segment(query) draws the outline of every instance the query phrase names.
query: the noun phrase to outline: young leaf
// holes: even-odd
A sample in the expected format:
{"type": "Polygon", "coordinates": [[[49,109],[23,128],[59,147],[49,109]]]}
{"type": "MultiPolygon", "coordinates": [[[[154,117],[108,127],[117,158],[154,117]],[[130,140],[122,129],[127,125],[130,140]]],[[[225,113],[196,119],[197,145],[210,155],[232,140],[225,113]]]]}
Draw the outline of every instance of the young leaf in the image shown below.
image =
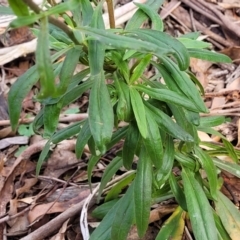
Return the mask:
{"type": "Polygon", "coordinates": [[[211,196],[215,199],[217,198],[218,181],[217,178],[217,172],[212,159],[210,156],[201,149],[199,147],[195,146],[194,151],[195,149],[195,154],[196,154],[201,164],[207,175],[210,187],[211,196]]]}
{"type": "Polygon", "coordinates": [[[130,88],[130,94],[131,102],[133,110],[138,127],[139,130],[143,138],[146,138],[147,134],[147,128],[146,115],[144,106],[143,101],[139,93],[136,89],[132,88],[130,88]]]}
{"type": "Polygon", "coordinates": [[[21,76],[17,79],[17,80],[12,86],[8,94],[8,105],[10,120],[12,129],[15,131],[17,127],[22,106],[22,102],[23,100],[36,82],[38,81],[39,77],[38,73],[35,66],[33,67],[32,67],[28,70],[21,76]]]}
{"type": "Polygon", "coordinates": [[[212,116],[208,117],[201,117],[200,120],[200,126],[205,127],[212,127],[217,126],[225,122],[226,120],[224,116],[212,116]]]}
{"type": "Polygon", "coordinates": [[[181,38],[176,38],[187,48],[193,48],[198,49],[207,48],[211,47],[211,44],[209,43],[197,40],[195,40],[187,38],[179,37],[181,38]]]}
{"type": "Polygon", "coordinates": [[[143,57],[136,67],[133,70],[133,72],[130,78],[129,83],[132,84],[139,79],[145,70],[145,69],[149,64],[150,61],[152,57],[152,54],[148,54],[144,57],[143,57]]]}
{"type": "Polygon", "coordinates": [[[215,203],[216,211],[219,216],[224,227],[228,233],[231,239],[236,240],[239,238],[240,234],[240,214],[239,212],[231,201],[223,194],[219,191],[218,192],[218,197],[216,202],[215,200],[215,203]]]}
{"type": "Polygon", "coordinates": [[[215,223],[217,228],[219,240],[231,240],[231,239],[223,225],[219,217],[214,210],[213,214],[215,223]]]}
{"type": "Polygon", "coordinates": [[[170,217],[165,221],[158,234],[156,238],[156,240],[171,239],[178,240],[182,240],[183,236],[185,223],[184,220],[185,216],[185,212],[179,207],[176,208],[176,209],[170,217]]]}
{"type": "Polygon", "coordinates": [[[134,184],[134,194],[135,210],[135,214],[136,224],[138,232],[139,237],[143,237],[146,231],[148,226],[148,222],[150,213],[152,189],[152,167],[151,160],[144,146],[142,146],[139,158],[137,172],[134,184]]]}
{"type": "Polygon", "coordinates": [[[201,240],[206,239],[217,240],[218,238],[215,224],[211,207],[205,194],[198,181],[194,178],[194,174],[188,168],[183,168],[182,172],[182,176],[184,188],[184,191],[186,199],[188,211],[194,235],[196,240],[201,240]]]}
{"type": "Polygon", "coordinates": [[[117,156],[109,163],[104,172],[102,177],[101,182],[98,193],[98,202],[99,200],[99,199],[103,190],[107,184],[111,179],[115,173],[119,170],[120,167],[122,167],[122,158],[117,156]]]}
{"type": "Polygon", "coordinates": [[[94,76],[95,82],[92,88],[90,93],[89,104],[89,124],[93,138],[98,149],[103,154],[106,150],[106,144],[110,142],[113,128],[114,124],[114,120],[113,111],[109,94],[107,87],[105,83],[105,78],[103,72],[99,74],[94,76]]]}

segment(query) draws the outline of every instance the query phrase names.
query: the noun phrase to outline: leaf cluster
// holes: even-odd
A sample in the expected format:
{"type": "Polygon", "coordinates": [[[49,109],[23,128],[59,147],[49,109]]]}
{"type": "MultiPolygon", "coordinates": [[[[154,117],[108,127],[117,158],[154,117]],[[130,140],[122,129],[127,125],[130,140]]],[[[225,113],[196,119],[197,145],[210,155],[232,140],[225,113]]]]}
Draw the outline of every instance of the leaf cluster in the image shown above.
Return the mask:
{"type": "Polygon", "coordinates": [[[234,232],[230,223],[239,220],[239,214],[235,212],[232,203],[220,192],[221,182],[218,176],[220,170],[225,170],[239,177],[239,166],[237,165],[239,154],[225,138],[211,128],[224,122],[223,117],[200,117],[200,113],[208,112],[202,99],[203,89],[197,79],[188,71],[190,57],[219,62],[231,62],[228,57],[208,50],[209,44],[197,40],[198,33],[185,35],[175,39],[163,31],[163,24],[156,11],[164,1],[149,0],[146,4],[136,4],[139,8],[123,29],[105,29],[102,13],[102,1],[94,7],[89,0],[70,0],[53,6],[48,3],[45,11],[40,10],[30,1],[21,1],[20,5],[14,1],[9,1],[12,9],[18,17],[10,25],[16,27],[38,23],[39,28],[33,30],[38,38],[36,57],[36,64],[17,80],[9,92],[9,110],[12,128],[17,129],[23,99],[33,86],[39,81],[41,87],[34,99],[42,103],[42,109],[37,115],[33,124],[33,130],[49,140],[41,154],[37,167],[38,174],[51,146],[73,136],[77,136],[75,153],[80,158],[87,143],[92,153],[88,163],[88,178],[91,185],[91,177],[94,167],[102,156],[117,143],[124,140],[123,147],[118,155],[107,167],[102,178],[99,195],[116,172],[123,166],[131,171],[134,159],[138,159],[137,170],[132,172],[114,186],[105,197],[105,203],[94,212],[96,217],[104,217],[100,225],[91,236],[90,240],[126,239],[131,226],[136,223],[139,236],[143,237],[147,229],[151,205],[173,197],[178,201],[179,206],[166,222],[158,234],[157,239],[181,239],[184,230],[185,218],[189,216],[195,238],[201,240],[229,239],[240,232],[240,225],[234,232]],[[62,108],[77,100],[85,91],[90,91],[88,113],[88,118],[61,130],[57,130],[59,115],[62,108]],[[200,142],[197,131],[201,131],[221,136],[224,146],[219,147],[213,144],[200,142]],[[227,163],[219,159],[217,155],[230,155],[235,162],[227,163]],[[139,28],[148,17],[152,23],[152,29],[139,28]],[[144,73],[151,66],[157,74],[149,78],[144,73]],[[78,73],[73,72],[79,63],[85,65],[85,69],[78,73]],[[173,174],[172,168],[179,168],[180,175],[173,174]],[[125,194],[118,200],[119,194],[129,185],[125,194]],[[123,128],[118,124],[123,121],[127,124],[123,128]],[[65,20],[64,24],[58,21],[59,16],[65,20]],[[208,146],[208,151],[203,150],[200,146],[208,146]],[[54,54],[50,55],[50,49],[55,50],[54,54]],[[64,61],[57,60],[64,55],[64,61]]]}

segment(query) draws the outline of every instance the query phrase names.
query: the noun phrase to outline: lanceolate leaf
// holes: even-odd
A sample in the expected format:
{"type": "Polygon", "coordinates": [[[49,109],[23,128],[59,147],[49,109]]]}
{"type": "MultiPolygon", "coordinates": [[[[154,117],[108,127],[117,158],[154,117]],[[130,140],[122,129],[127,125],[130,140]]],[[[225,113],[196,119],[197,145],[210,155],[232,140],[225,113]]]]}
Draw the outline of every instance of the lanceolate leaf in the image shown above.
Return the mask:
{"type": "MultiPolygon", "coordinates": [[[[91,132],[89,126],[89,122],[87,121],[86,120],[82,127],[79,134],[78,133],[77,143],[76,141],[75,151],[77,158],[80,158],[84,150],[84,148],[88,141],[91,136],[91,132]]],[[[80,129],[80,126],[79,127],[80,129]]]]}
{"type": "Polygon", "coordinates": [[[94,76],[95,82],[92,88],[90,93],[89,106],[89,124],[93,138],[98,149],[103,154],[106,150],[106,144],[110,142],[112,134],[114,123],[113,111],[109,94],[107,87],[105,83],[105,78],[103,72],[98,75],[94,76]]]}
{"type": "Polygon", "coordinates": [[[172,192],[173,193],[175,197],[177,202],[178,202],[182,209],[185,209],[183,210],[187,211],[186,199],[182,189],[180,187],[174,175],[173,174],[172,172],[169,177],[169,182],[172,192]]]}
{"type": "Polygon", "coordinates": [[[115,173],[119,170],[120,167],[122,167],[122,158],[117,156],[109,163],[104,172],[102,177],[100,187],[98,193],[98,199],[99,201],[102,192],[106,185],[111,179],[115,173]]]}
{"type": "Polygon", "coordinates": [[[160,186],[167,181],[172,170],[173,165],[174,161],[174,153],[175,151],[174,147],[173,138],[167,134],[166,133],[165,145],[165,149],[162,162],[162,165],[160,169],[158,169],[157,174],[157,179],[158,183],[160,186]]]}
{"type": "Polygon", "coordinates": [[[118,206],[115,216],[113,220],[112,227],[111,235],[111,239],[117,240],[121,240],[126,239],[131,226],[133,224],[134,218],[134,202],[133,187],[134,183],[131,184],[131,185],[124,196],[122,197],[121,201],[121,205],[118,206]]]}
{"type": "Polygon", "coordinates": [[[44,99],[50,97],[55,97],[56,91],[55,93],[56,88],[55,83],[55,78],[52,65],[49,48],[49,43],[48,22],[48,18],[44,16],[41,20],[40,28],[41,27],[39,36],[38,37],[38,41],[36,53],[36,61],[37,69],[39,74],[41,87],[40,92],[38,96],[40,99],[44,99]]]}
{"type": "Polygon", "coordinates": [[[148,222],[150,213],[152,189],[152,165],[151,160],[144,146],[142,146],[139,158],[137,172],[134,184],[134,194],[135,212],[135,216],[138,233],[139,237],[143,237],[146,231],[148,226],[148,222]]]}
{"type": "Polygon", "coordinates": [[[196,146],[194,149],[197,156],[202,166],[205,171],[206,172],[210,187],[210,191],[213,198],[216,199],[217,197],[218,180],[217,179],[217,172],[212,159],[208,154],[203,151],[203,150],[196,146]]]}
{"type": "Polygon", "coordinates": [[[231,63],[232,61],[229,57],[223,54],[218,53],[203,49],[198,49],[192,48],[194,49],[188,49],[188,50],[190,57],[197,58],[209,61],[216,62],[222,62],[231,63]]]}
{"type": "Polygon", "coordinates": [[[217,240],[218,238],[215,224],[211,207],[205,194],[203,190],[198,182],[194,177],[194,173],[186,168],[182,169],[182,176],[187,205],[188,210],[194,235],[196,240],[201,240],[206,239],[213,240],[217,240]]]}
{"type": "Polygon", "coordinates": [[[240,233],[240,214],[237,208],[233,204],[224,194],[219,191],[217,201],[215,201],[216,211],[219,216],[221,220],[223,225],[228,233],[232,240],[236,240],[239,239],[240,233]]]}
{"type": "Polygon", "coordinates": [[[183,235],[184,231],[185,222],[184,220],[185,216],[185,212],[179,207],[176,208],[176,209],[170,217],[165,221],[158,234],[156,238],[156,240],[165,240],[171,239],[178,240],[182,240],[183,235]]]}
{"type": "Polygon", "coordinates": [[[123,164],[126,169],[131,169],[134,156],[136,150],[140,137],[139,131],[135,122],[131,122],[129,125],[128,131],[124,142],[122,156],[123,160],[123,164]]]}
{"type": "Polygon", "coordinates": [[[136,89],[132,88],[130,88],[130,94],[131,102],[133,110],[138,127],[141,134],[143,138],[146,138],[147,134],[147,126],[145,109],[142,98],[141,97],[139,93],[136,89]]]}
{"type": "Polygon", "coordinates": [[[152,162],[158,170],[159,169],[160,169],[162,165],[163,151],[162,141],[159,129],[157,124],[154,118],[152,113],[146,108],[147,129],[147,135],[145,139],[143,139],[143,142],[145,146],[147,152],[152,162]]]}
{"type": "Polygon", "coordinates": [[[147,107],[153,114],[153,116],[160,128],[161,129],[168,133],[172,136],[176,138],[184,141],[188,141],[192,142],[193,140],[192,136],[185,131],[177,124],[166,114],[149,103],[148,102],[144,102],[147,107]]]}
{"type": "Polygon", "coordinates": [[[151,88],[141,85],[137,85],[133,87],[141,91],[142,91],[147,94],[151,97],[155,99],[157,99],[163,101],[167,103],[172,103],[176,105],[181,106],[187,109],[191,110],[195,112],[199,112],[198,108],[189,100],[183,95],[178,94],[170,90],[166,89],[161,89],[151,88]]]}
{"type": "Polygon", "coordinates": [[[23,100],[36,82],[38,81],[39,77],[38,73],[35,66],[33,67],[32,67],[28,70],[20,77],[17,80],[12,86],[8,95],[8,100],[9,112],[12,130],[15,131],[17,127],[21,110],[22,106],[22,102],[23,100]]]}

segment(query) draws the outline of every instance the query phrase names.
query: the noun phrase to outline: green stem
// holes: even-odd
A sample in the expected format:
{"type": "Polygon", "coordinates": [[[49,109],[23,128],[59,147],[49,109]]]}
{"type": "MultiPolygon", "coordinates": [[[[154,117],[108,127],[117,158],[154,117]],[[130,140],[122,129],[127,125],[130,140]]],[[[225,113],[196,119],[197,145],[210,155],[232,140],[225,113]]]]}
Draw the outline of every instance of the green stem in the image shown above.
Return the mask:
{"type": "MultiPolygon", "coordinates": [[[[75,44],[79,44],[72,31],[67,25],[55,18],[51,16],[48,17],[50,23],[51,23],[59,28],[64,31],[75,44]]],[[[37,6],[32,0],[23,0],[24,3],[31,8],[34,12],[38,14],[39,13],[43,10],[37,6]]]]}
{"type": "Polygon", "coordinates": [[[113,0],[106,0],[107,4],[108,11],[109,17],[110,28],[115,28],[115,22],[114,13],[113,0]]]}

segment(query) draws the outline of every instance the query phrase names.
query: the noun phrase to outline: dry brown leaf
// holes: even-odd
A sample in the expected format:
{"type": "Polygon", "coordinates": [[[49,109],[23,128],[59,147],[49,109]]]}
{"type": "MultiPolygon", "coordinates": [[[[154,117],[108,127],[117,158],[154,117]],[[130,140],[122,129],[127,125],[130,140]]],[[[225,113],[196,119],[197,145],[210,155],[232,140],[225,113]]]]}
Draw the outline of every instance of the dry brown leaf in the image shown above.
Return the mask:
{"type": "Polygon", "coordinates": [[[80,202],[84,199],[90,194],[90,190],[89,189],[85,189],[76,197],[68,201],[64,202],[60,202],[52,203],[54,202],[42,204],[36,206],[29,212],[28,217],[30,224],[32,223],[40,217],[46,214],[57,213],[62,212],[69,208],[73,205],[80,202]]]}
{"type": "Polygon", "coordinates": [[[68,220],[64,222],[58,233],[49,240],[65,240],[65,235],[67,228],[67,224],[68,226],[69,218],[68,220]]]}
{"type": "Polygon", "coordinates": [[[190,66],[193,73],[195,73],[197,78],[200,82],[204,88],[204,90],[207,86],[209,81],[208,76],[209,75],[208,70],[212,65],[213,64],[207,61],[201,60],[202,59],[191,58],[190,61],[190,66]]]}
{"type": "Polygon", "coordinates": [[[24,185],[16,190],[16,194],[17,198],[20,194],[24,193],[27,193],[31,188],[33,186],[38,182],[38,179],[36,178],[28,178],[30,179],[25,179],[24,181],[24,185]]]}
{"type": "Polygon", "coordinates": [[[240,61],[240,47],[238,46],[232,46],[234,47],[227,48],[221,51],[221,53],[222,53],[228,56],[234,61],[237,63],[239,63],[240,61]]]}

